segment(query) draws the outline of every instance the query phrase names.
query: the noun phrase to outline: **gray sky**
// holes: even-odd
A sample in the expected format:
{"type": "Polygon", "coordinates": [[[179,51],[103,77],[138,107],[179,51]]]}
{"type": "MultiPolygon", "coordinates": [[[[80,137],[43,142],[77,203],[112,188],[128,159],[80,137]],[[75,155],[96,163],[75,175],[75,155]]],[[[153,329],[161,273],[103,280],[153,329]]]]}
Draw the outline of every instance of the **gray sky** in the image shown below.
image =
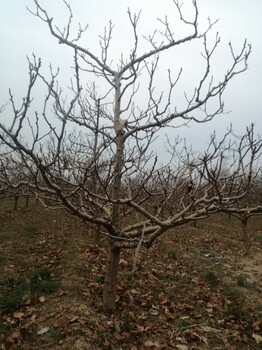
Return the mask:
{"type": "MultiPolygon", "coordinates": [[[[226,116],[219,116],[211,122],[205,125],[198,125],[192,124],[190,128],[179,129],[178,134],[189,138],[189,142],[196,146],[205,144],[207,136],[214,130],[222,135],[231,122],[236,133],[243,133],[245,129],[251,122],[255,122],[257,134],[262,132],[261,104],[262,98],[261,80],[262,76],[262,0],[198,0],[201,27],[205,25],[208,16],[213,20],[220,18],[210,37],[211,42],[218,30],[222,40],[214,60],[214,73],[218,75],[224,73],[229,65],[228,46],[228,40],[232,41],[234,47],[239,50],[245,37],[252,45],[252,52],[249,62],[249,70],[234,79],[228,87],[224,95],[225,109],[232,112],[226,116]]],[[[46,69],[51,61],[54,66],[61,66],[62,83],[66,85],[70,76],[72,63],[72,52],[62,45],[58,44],[56,39],[50,35],[45,24],[26,10],[26,6],[34,8],[33,0],[0,0],[0,38],[1,90],[0,105],[8,100],[8,88],[11,88],[14,95],[20,98],[24,95],[28,80],[27,63],[26,56],[33,52],[42,58],[43,68],[46,69]]],[[[75,21],[89,24],[85,45],[99,55],[98,35],[103,33],[104,26],[111,20],[115,24],[112,43],[112,58],[120,57],[121,52],[127,53],[130,48],[131,29],[128,23],[127,6],[133,11],[142,10],[139,28],[140,33],[151,34],[157,24],[156,18],[167,14],[171,23],[175,12],[175,8],[171,0],[98,0],[94,1],[74,0],[69,1],[72,6],[75,21]]],[[[169,66],[176,73],[182,65],[185,69],[183,84],[180,89],[187,91],[194,88],[193,82],[201,68],[202,61],[200,56],[201,46],[191,45],[186,46],[185,51],[171,52],[164,54],[160,66],[164,73],[169,66]]],[[[48,9],[56,24],[65,25],[67,16],[63,3],[59,0],[40,0],[41,4],[48,9]]],[[[186,12],[190,15],[190,0],[184,0],[186,12]]],[[[161,80],[159,86],[165,89],[165,82],[161,80]]],[[[176,23],[177,32],[181,30],[180,26],[176,23]]]]}

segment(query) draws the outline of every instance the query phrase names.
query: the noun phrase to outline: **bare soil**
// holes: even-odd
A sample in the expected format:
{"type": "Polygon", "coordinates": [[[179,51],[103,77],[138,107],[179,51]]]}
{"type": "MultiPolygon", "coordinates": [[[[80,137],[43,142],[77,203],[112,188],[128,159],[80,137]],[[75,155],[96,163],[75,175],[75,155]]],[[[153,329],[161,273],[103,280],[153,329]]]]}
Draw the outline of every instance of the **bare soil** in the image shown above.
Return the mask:
{"type": "Polygon", "coordinates": [[[135,273],[131,272],[135,252],[125,251],[121,255],[117,307],[116,313],[110,316],[103,314],[102,298],[106,247],[103,238],[100,247],[95,247],[92,242],[92,229],[64,212],[46,210],[32,202],[29,207],[13,211],[13,202],[1,201],[0,208],[0,349],[63,349],[89,350],[104,349],[119,350],[176,349],[180,350],[199,349],[233,349],[237,350],[262,349],[261,327],[262,305],[262,252],[262,217],[251,218],[249,225],[250,243],[242,242],[241,224],[236,219],[220,214],[198,223],[196,228],[190,225],[174,229],[161,238],[150,250],[141,249],[135,273]]]}

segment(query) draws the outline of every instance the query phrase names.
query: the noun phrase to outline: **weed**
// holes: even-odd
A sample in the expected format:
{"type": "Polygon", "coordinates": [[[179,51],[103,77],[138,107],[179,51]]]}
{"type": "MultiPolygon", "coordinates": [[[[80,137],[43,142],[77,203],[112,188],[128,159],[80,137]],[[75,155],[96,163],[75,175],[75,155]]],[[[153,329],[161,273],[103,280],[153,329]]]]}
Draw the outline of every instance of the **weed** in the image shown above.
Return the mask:
{"type": "Polygon", "coordinates": [[[217,276],[213,271],[209,271],[205,273],[205,279],[208,283],[213,285],[217,285],[219,281],[217,276]]]}
{"type": "Polygon", "coordinates": [[[128,331],[133,328],[134,328],[134,315],[133,317],[132,313],[124,311],[122,314],[121,319],[121,325],[123,329],[124,330],[128,331]]]}
{"type": "Polygon", "coordinates": [[[37,233],[37,228],[34,226],[27,226],[24,231],[26,235],[27,234],[29,237],[33,238],[37,233]]]}
{"type": "Polygon", "coordinates": [[[28,292],[28,288],[27,284],[25,280],[21,279],[13,280],[15,279],[9,279],[6,282],[5,290],[3,287],[0,291],[0,308],[1,308],[8,312],[12,312],[17,309],[18,306],[22,301],[25,296],[28,292]]]}
{"type": "Polygon", "coordinates": [[[197,299],[196,295],[193,294],[189,294],[188,298],[188,302],[191,304],[195,304],[196,303],[198,299],[197,299]]]}
{"type": "Polygon", "coordinates": [[[30,289],[33,294],[50,294],[54,292],[58,287],[58,282],[51,279],[51,273],[47,268],[43,268],[38,270],[33,274],[33,275],[30,280],[30,289]]]}
{"type": "Polygon", "coordinates": [[[64,335],[59,328],[55,328],[51,330],[49,334],[50,338],[55,342],[60,342],[63,338],[64,340],[64,335]]]}
{"type": "Polygon", "coordinates": [[[133,273],[129,271],[127,272],[125,272],[121,274],[120,279],[126,282],[130,282],[130,283],[135,281],[135,277],[133,273]]]}
{"type": "Polygon", "coordinates": [[[247,277],[248,276],[243,275],[239,275],[237,278],[237,282],[238,286],[242,287],[246,287],[246,289],[249,285],[249,281],[247,277]]]}
{"type": "Polygon", "coordinates": [[[6,261],[6,255],[4,253],[0,252],[0,263],[2,263],[6,261]]]}
{"type": "Polygon", "coordinates": [[[258,231],[255,235],[255,241],[260,242],[258,243],[262,243],[262,231],[258,231]]]}
{"type": "Polygon", "coordinates": [[[80,264],[76,264],[75,267],[80,274],[89,275],[90,275],[90,274],[92,270],[92,266],[87,264],[84,264],[81,260],[81,262],[78,263],[80,264]]]}
{"type": "Polygon", "coordinates": [[[13,199],[8,198],[4,198],[0,200],[0,208],[1,210],[9,208],[13,208],[13,199]]]}
{"type": "Polygon", "coordinates": [[[156,276],[159,280],[173,282],[177,282],[179,279],[179,277],[175,275],[165,274],[158,273],[156,276]]]}
{"type": "Polygon", "coordinates": [[[173,321],[173,324],[176,329],[185,329],[190,326],[190,323],[185,319],[177,319],[173,321]]]}
{"type": "Polygon", "coordinates": [[[240,297],[242,297],[242,293],[237,289],[232,287],[233,286],[227,286],[224,290],[224,294],[228,297],[232,297],[230,298],[236,299],[240,297]]]}
{"type": "Polygon", "coordinates": [[[240,317],[241,315],[242,317],[245,313],[245,299],[243,295],[238,289],[230,287],[228,287],[224,292],[225,295],[230,299],[230,303],[227,305],[226,312],[229,314],[233,314],[240,317]]]}
{"type": "Polygon", "coordinates": [[[168,253],[168,257],[172,259],[176,259],[177,257],[177,253],[176,249],[173,248],[169,250],[168,253]]]}
{"type": "Polygon", "coordinates": [[[229,252],[230,251],[234,250],[234,245],[231,240],[227,240],[226,242],[225,240],[225,250],[226,248],[229,252]]]}
{"type": "Polygon", "coordinates": [[[98,275],[96,278],[97,283],[103,284],[104,282],[104,275],[98,275]]]}
{"type": "Polygon", "coordinates": [[[209,344],[212,348],[213,350],[213,348],[222,349],[222,346],[224,346],[224,344],[223,340],[215,336],[209,339],[209,344]]]}
{"type": "Polygon", "coordinates": [[[245,315],[246,311],[245,310],[245,303],[244,298],[242,298],[238,300],[233,302],[232,303],[228,308],[228,312],[229,314],[233,314],[239,317],[245,315]]]}

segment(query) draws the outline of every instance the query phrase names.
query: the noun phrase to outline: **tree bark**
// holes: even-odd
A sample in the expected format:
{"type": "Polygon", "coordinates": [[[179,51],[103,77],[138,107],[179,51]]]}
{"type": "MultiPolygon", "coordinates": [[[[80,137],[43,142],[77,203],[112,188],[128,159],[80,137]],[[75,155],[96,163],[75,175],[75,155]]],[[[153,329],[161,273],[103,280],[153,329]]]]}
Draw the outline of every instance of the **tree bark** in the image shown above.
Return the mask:
{"type": "Polygon", "coordinates": [[[107,255],[106,268],[103,299],[105,311],[107,313],[111,313],[115,310],[116,306],[116,299],[117,279],[119,267],[120,252],[120,248],[113,243],[115,242],[109,241],[108,246],[108,251],[107,255]]]}
{"type": "Polygon", "coordinates": [[[250,241],[249,240],[248,227],[247,229],[248,218],[245,218],[241,220],[242,226],[243,241],[246,242],[250,241]]]}
{"type": "MultiPolygon", "coordinates": [[[[112,193],[112,200],[117,201],[121,198],[122,172],[124,164],[124,134],[123,123],[121,123],[120,113],[121,91],[121,78],[119,74],[115,74],[115,95],[114,116],[115,144],[116,148],[114,160],[114,175],[112,193]]],[[[104,291],[104,304],[105,312],[111,313],[115,310],[116,304],[116,300],[117,278],[119,266],[120,249],[113,240],[109,240],[107,256],[104,291]]],[[[111,219],[111,223],[117,228],[119,228],[119,223],[118,219],[120,210],[120,204],[116,202],[112,204],[111,219]]]]}
{"type": "Polygon", "coordinates": [[[18,209],[18,202],[19,196],[15,195],[14,200],[14,211],[17,211],[18,209]]]}
{"type": "Polygon", "coordinates": [[[27,195],[26,198],[25,208],[28,208],[29,206],[29,195],[27,195]]]}
{"type": "Polygon", "coordinates": [[[100,231],[100,227],[98,227],[100,226],[96,227],[93,235],[93,239],[94,247],[97,247],[99,245],[101,237],[100,231]]]}

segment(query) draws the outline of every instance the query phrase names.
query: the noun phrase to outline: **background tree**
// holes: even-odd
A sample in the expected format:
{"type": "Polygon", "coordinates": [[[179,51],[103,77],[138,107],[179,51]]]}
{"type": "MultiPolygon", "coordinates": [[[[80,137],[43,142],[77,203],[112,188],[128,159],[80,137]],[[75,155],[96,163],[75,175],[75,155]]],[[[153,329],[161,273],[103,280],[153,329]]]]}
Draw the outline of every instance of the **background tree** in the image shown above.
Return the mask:
{"type": "Polygon", "coordinates": [[[87,28],[80,26],[75,38],[71,33],[73,16],[69,3],[63,1],[69,12],[69,20],[61,30],[38,1],[34,0],[35,9],[29,11],[46,24],[52,36],[73,52],[74,72],[69,90],[64,92],[58,83],[59,71],[50,66],[50,78],[41,74],[41,60],[34,56],[29,61],[29,82],[25,97],[19,108],[10,90],[10,104],[13,117],[10,123],[0,122],[0,140],[13,151],[19,162],[32,176],[25,182],[36,193],[45,206],[66,208],[71,213],[96,228],[100,234],[107,238],[108,246],[107,262],[104,287],[104,302],[106,311],[112,311],[115,307],[118,268],[121,249],[135,249],[137,254],[141,246],[150,247],[157,238],[173,227],[204,218],[210,214],[234,203],[247,194],[255,178],[253,169],[261,150],[261,140],[255,140],[253,127],[247,129],[247,133],[238,140],[230,141],[230,130],[219,142],[213,134],[207,151],[199,155],[186,145],[179,146],[179,140],[169,142],[169,159],[159,162],[152,150],[152,144],[162,128],[173,127],[193,122],[200,123],[209,121],[224,111],[222,95],[230,80],[247,69],[247,62],[252,47],[245,41],[237,54],[230,43],[231,63],[226,69],[222,79],[216,79],[211,72],[211,61],[220,41],[218,33],[213,44],[208,45],[208,36],[215,23],[209,21],[205,30],[200,32],[198,28],[198,9],[196,0],[192,2],[194,13],[192,18],[185,18],[178,0],[173,2],[182,22],[191,33],[181,38],[175,36],[174,23],[166,17],[159,21],[160,27],[146,39],[138,33],[139,14],[133,14],[128,9],[128,17],[133,36],[133,48],[125,58],[121,52],[119,62],[114,62],[110,55],[113,27],[111,21],[100,38],[100,53],[92,52],[81,42],[87,28]],[[176,48],[197,40],[203,41],[204,71],[198,83],[179,106],[175,104],[176,88],[182,77],[182,68],[178,70],[175,77],[169,69],[166,74],[167,86],[165,91],[156,91],[159,59],[168,49],[172,55],[176,48]],[[46,86],[46,94],[43,99],[41,112],[34,110],[32,94],[37,82],[46,86]],[[143,51],[143,40],[151,47],[147,52],[143,51]],[[140,107],[134,100],[143,97],[140,107]],[[226,175],[222,171],[226,164],[228,171],[226,175]],[[22,137],[27,132],[27,141],[22,137]],[[88,84],[83,85],[87,76],[88,84]]]}
{"type": "Polygon", "coordinates": [[[222,210],[229,215],[230,219],[232,215],[240,221],[242,226],[242,237],[243,241],[248,242],[250,239],[250,234],[248,228],[248,223],[251,218],[262,214],[262,191],[261,182],[257,179],[253,184],[252,188],[247,195],[242,199],[238,201],[235,205],[231,207],[226,207],[222,210]]]}
{"type": "Polygon", "coordinates": [[[34,195],[27,184],[30,179],[30,174],[25,168],[23,164],[20,160],[20,158],[16,158],[16,156],[12,151],[1,145],[0,147],[1,151],[0,156],[0,199],[5,198],[14,198],[14,210],[18,210],[18,203],[19,197],[26,197],[25,207],[28,207],[30,195],[34,195]]]}

